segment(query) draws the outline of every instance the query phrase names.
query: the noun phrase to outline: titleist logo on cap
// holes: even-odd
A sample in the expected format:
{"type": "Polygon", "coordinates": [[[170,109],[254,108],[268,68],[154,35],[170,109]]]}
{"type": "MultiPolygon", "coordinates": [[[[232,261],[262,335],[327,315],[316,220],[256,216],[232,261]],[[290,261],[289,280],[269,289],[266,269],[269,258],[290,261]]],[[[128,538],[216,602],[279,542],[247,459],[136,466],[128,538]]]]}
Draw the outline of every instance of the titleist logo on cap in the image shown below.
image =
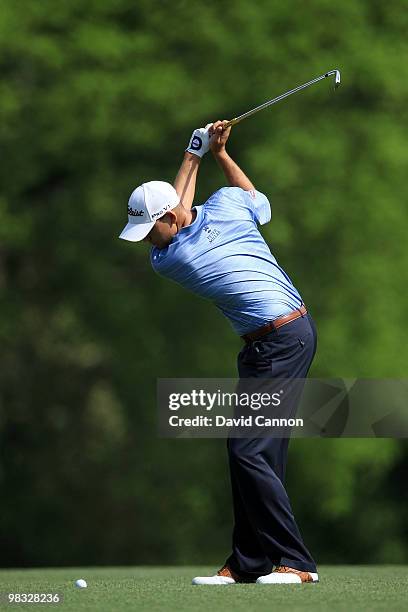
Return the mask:
{"type": "Polygon", "coordinates": [[[131,216],[135,216],[137,217],[145,215],[143,210],[138,210],[132,209],[129,205],[128,207],[128,215],[131,216]]]}

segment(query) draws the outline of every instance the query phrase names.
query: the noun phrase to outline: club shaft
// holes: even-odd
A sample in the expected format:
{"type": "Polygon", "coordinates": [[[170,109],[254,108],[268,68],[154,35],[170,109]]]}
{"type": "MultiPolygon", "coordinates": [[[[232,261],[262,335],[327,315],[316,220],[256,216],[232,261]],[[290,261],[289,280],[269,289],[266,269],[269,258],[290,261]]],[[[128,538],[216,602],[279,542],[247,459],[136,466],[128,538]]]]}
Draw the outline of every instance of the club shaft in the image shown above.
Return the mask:
{"type": "Polygon", "coordinates": [[[317,82],[337,73],[337,70],[332,70],[314,79],[295,88],[284,93],[277,97],[272,99],[245,113],[229,121],[225,126],[226,127],[232,126],[238,123],[244,119],[266,108],[299,91],[308,87],[317,82]]]}

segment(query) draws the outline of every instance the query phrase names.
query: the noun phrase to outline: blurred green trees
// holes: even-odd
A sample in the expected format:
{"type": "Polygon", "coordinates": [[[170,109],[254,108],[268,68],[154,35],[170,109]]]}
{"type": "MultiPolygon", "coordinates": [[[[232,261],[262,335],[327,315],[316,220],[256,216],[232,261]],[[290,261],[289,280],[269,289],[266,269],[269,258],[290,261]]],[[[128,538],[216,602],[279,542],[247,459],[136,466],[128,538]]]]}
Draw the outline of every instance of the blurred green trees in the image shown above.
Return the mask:
{"type": "MultiPolygon", "coordinates": [[[[231,514],[224,442],[215,440],[159,440],[156,433],[155,378],[235,376],[235,356],[241,343],[215,308],[152,273],[144,245],[132,245],[116,239],[125,222],[127,196],[138,183],[154,179],[173,180],[192,129],[218,118],[230,118],[335,66],[342,70],[343,86],[334,95],[326,81],[234,128],[229,150],[273,205],[273,222],[263,231],[275,255],[299,288],[319,329],[319,347],[312,376],[405,377],[408,363],[406,280],[408,267],[406,202],[408,67],[406,62],[408,13],[398,0],[334,3],[322,0],[301,4],[260,1],[151,3],[144,0],[72,0],[58,3],[3,0],[0,16],[0,342],[0,484],[2,497],[0,562],[3,566],[102,563],[146,563],[219,562],[229,553],[231,514]]],[[[296,440],[291,443],[288,482],[293,504],[309,545],[319,562],[408,562],[407,495],[404,480],[408,462],[407,443],[390,440],[296,440]]],[[[200,172],[197,202],[203,202],[224,180],[209,155],[200,172]]]]}

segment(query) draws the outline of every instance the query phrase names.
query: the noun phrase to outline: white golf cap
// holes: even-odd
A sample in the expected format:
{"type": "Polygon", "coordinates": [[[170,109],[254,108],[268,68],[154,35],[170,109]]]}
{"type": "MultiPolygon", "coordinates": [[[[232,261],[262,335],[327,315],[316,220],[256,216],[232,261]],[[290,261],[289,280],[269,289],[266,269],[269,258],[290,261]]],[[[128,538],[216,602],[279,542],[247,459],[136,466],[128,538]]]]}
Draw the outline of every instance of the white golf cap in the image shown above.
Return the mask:
{"type": "Polygon", "coordinates": [[[160,181],[151,181],[141,185],[134,190],[131,195],[128,202],[128,222],[118,238],[134,242],[139,241],[146,237],[154,225],[156,221],[170,210],[176,207],[180,201],[178,194],[172,185],[166,182],[160,181]]]}

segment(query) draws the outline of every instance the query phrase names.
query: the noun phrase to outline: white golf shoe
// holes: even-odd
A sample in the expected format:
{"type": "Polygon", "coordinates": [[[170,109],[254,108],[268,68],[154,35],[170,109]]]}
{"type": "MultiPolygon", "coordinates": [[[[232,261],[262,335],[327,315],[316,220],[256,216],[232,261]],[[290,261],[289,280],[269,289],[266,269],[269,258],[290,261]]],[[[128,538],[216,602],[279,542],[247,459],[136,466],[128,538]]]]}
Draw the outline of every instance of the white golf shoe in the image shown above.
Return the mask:
{"type": "Polygon", "coordinates": [[[239,578],[226,564],[216,573],[218,574],[211,576],[198,576],[192,579],[192,585],[220,585],[235,584],[241,581],[239,578]]]}
{"type": "Polygon", "coordinates": [[[277,566],[274,571],[267,575],[259,577],[255,582],[259,584],[290,584],[313,583],[319,582],[318,575],[317,573],[302,571],[285,566],[277,566]]]}

